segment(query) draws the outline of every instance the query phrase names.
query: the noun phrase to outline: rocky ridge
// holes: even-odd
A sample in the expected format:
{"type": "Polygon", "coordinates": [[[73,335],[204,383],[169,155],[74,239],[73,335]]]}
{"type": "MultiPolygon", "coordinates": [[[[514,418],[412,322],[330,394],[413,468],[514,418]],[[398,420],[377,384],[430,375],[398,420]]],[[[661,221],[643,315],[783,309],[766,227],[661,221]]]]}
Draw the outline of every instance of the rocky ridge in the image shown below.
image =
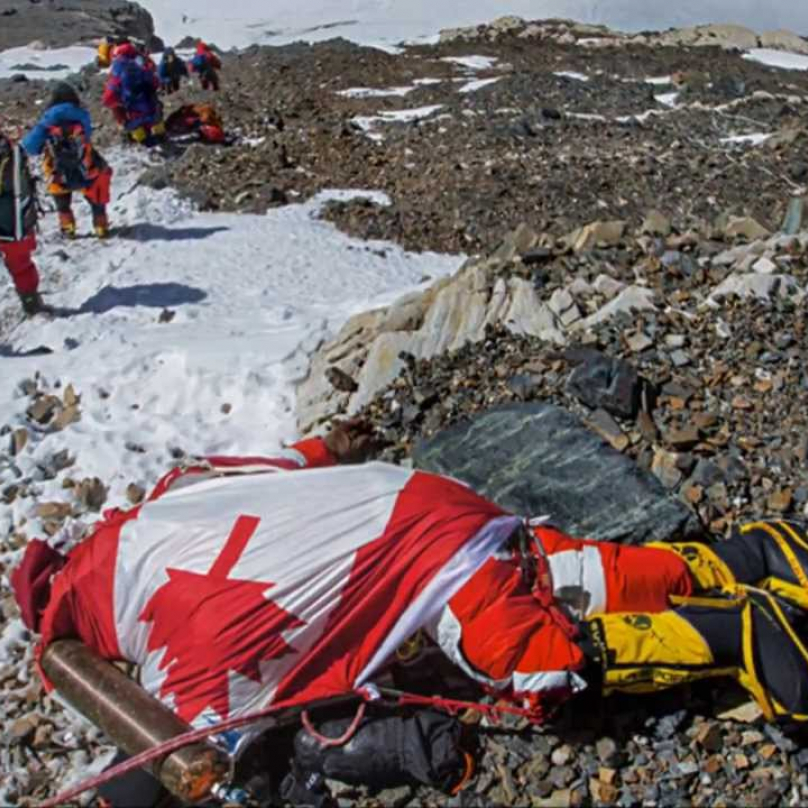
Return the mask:
{"type": "Polygon", "coordinates": [[[0,50],[25,46],[35,43],[40,48],[58,48],[81,44],[95,45],[99,39],[105,36],[115,37],[126,36],[138,39],[155,49],[163,46],[155,34],[153,19],[145,9],[136,3],[128,0],[62,0],[58,3],[49,2],[35,3],[28,0],[0,0],[0,50]]]}
{"type": "Polygon", "coordinates": [[[480,41],[495,42],[503,37],[514,36],[524,40],[548,40],[563,44],[576,44],[590,48],[610,47],[616,45],[639,45],[653,47],[719,47],[725,50],[762,48],[808,54],[808,39],[788,30],[775,30],[759,33],[744,26],[732,24],[711,24],[672,29],[662,32],[623,33],[601,25],[586,24],[568,20],[528,21],[520,17],[508,15],[485,24],[443,30],[440,34],[440,43],[480,41]]]}

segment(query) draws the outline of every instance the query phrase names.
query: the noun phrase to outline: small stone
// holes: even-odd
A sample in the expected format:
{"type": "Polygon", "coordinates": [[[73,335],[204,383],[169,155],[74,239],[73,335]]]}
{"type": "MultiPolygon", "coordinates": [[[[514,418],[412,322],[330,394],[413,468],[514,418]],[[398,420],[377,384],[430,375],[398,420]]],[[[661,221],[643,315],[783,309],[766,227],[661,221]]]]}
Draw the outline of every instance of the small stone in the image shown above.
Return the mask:
{"type": "Polygon", "coordinates": [[[605,409],[597,409],[590,417],[587,424],[614,448],[618,451],[622,452],[626,450],[630,444],[630,439],[623,431],[615,419],[605,409]]]}
{"type": "Polygon", "coordinates": [[[86,478],[79,484],[75,494],[82,505],[89,510],[99,511],[106,501],[107,497],[107,489],[98,478],[86,478]]]}
{"type": "Polygon", "coordinates": [[[723,740],[720,727],[717,723],[707,722],[699,727],[695,737],[695,741],[708,752],[716,753],[723,747],[723,740]]]}
{"type": "Polygon", "coordinates": [[[651,469],[653,474],[662,482],[665,487],[671,490],[675,489],[682,481],[683,475],[678,466],[679,455],[673,452],[658,449],[654,455],[651,469]]]}
{"type": "Polygon", "coordinates": [[[732,763],[735,769],[739,771],[744,771],[750,768],[751,764],[749,758],[745,754],[741,753],[736,753],[732,758],[732,763]]]}
{"type": "Polygon", "coordinates": [[[733,239],[743,239],[747,241],[754,241],[766,238],[770,235],[770,232],[751,217],[731,217],[725,227],[724,234],[726,238],[733,239]]]}
{"type": "Polygon", "coordinates": [[[167,324],[173,321],[176,315],[176,312],[167,308],[163,308],[158,318],[158,323],[163,324],[167,324]]]}
{"type": "Polygon", "coordinates": [[[684,367],[692,363],[691,357],[683,350],[674,350],[670,355],[671,361],[676,368],[684,367]]]}
{"type": "Polygon", "coordinates": [[[640,332],[635,332],[626,338],[626,343],[629,349],[634,353],[640,353],[654,345],[653,340],[644,333],[646,332],[638,331],[640,332]]]}
{"type": "Polygon", "coordinates": [[[787,512],[791,510],[793,503],[793,491],[789,488],[779,489],[770,494],[767,500],[767,504],[770,510],[781,513],[787,512]]]}
{"type": "Polygon", "coordinates": [[[134,483],[130,483],[127,487],[126,492],[126,497],[130,504],[135,505],[139,505],[145,499],[145,489],[142,487],[134,483]]]}
{"type": "MultiPolygon", "coordinates": [[[[749,724],[754,723],[762,717],[762,711],[755,701],[750,700],[738,706],[718,713],[717,718],[723,721],[732,721],[749,724]]],[[[763,741],[763,737],[760,733],[754,732],[743,732],[741,738],[741,744],[745,746],[751,744],[759,743],[763,741]]]]}
{"type": "Polygon", "coordinates": [[[669,430],[665,435],[666,442],[670,445],[678,449],[689,449],[696,445],[700,440],[700,436],[698,428],[692,425],[688,425],[683,427],[669,430]]]}
{"type": "Polygon", "coordinates": [[[54,729],[53,725],[44,723],[37,727],[34,735],[32,744],[34,748],[41,749],[50,745],[54,729]]]}
{"type": "Polygon", "coordinates": [[[765,744],[759,748],[758,753],[764,760],[769,760],[777,754],[778,750],[776,744],[768,743],[770,744],[765,744]]]}
{"type": "Polygon", "coordinates": [[[767,258],[763,257],[753,264],[752,269],[755,272],[759,274],[773,274],[779,271],[779,267],[774,262],[767,258]]]}
{"type": "Polygon", "coordinates": [[[596,744],[596,752],[601,763],[605,766],[614,766],[618,760],[619,752],[617,744],[611,738],[605,737],[598,740],[596,744]]]}
{"type": "Polygon", "coordinates": [[[603,782],[599,779],[595,778],[590,778],[589,783],[589,791],[591,799],[596,803],[604,805],[612,805],[616,800],[619,794],[618,790],[615,786],[603,782]]]}
{"type": "Polygon", "coordinates": [[[14,721],[11,726],[10,731],[10,736],[13,742],[20,744],[26,744],[34,738],[39,721],[33,716],[25,716],[14,721]]]}
{"type": "Polygon", "coordinates": [[[72,507],[69,503],[59,502],[49,502],[45,503],[40,503],[36,508],[36,515],[41,519],[46,520],[63,521],[72,515],[73,511],[72,507]]]}
{"type": "Polygon", "coordinates": [[[672,228],[670,220],[660,212],[656,210],[651,210],[647,215],[641,227],[641,232],[648,235],[665,238],[670,235],[672,228]]]}
{"type": "Polygon", "coordinates": [[[567,765],[556,765],[551,769],[549,777],[550,780],[557,789],[562,789],[570,785],[575,778],[575,772],[571,766],[567,765]]]}
{"type": "Polygon", "coordinates": [[[49,395],[45,395],[36,399],[32,405],[28,408],[27,413],[29,418],[39,424],[44,425],[48,424],[52,419],[57,411],[61,406],[61,402],[59,398],[49,395]]]}
{"type": "Polygon", "coordinates": [[[24,428],[18,428],[12,433],[11,446],[11,454],[15,457],[19,455],[24,449],[28,442],[29,436],[28,430],[24,428]]]}
{"type": "Polygon", "coordinates": [[[565,766],[573,757],[574,753],[571,747],[565,744],[559,747],[552,752],[551,757],[552,764],[555,766],[565,766]]]}
{"type": "Polygon", "coordinates": [[[53,421],[52,425],[55,431],[61,431],[71,424],[79,421],[81,417],[81,413],[78,405],[74,404],[61,410],[53,421]]]}
{"type": "Polygon", "coordinates": [[[359,384],[345,372],[338,367],[334,366],[327,369],[326,374],[326,378],[331,385],[338,391],[348,393],[352,393],[359,389],[359,384]]]}
{"type": "Polygon", "coordinates": [[[72,384],[68,384],[64,392],[62,399],[65,408],[76,406],[80,403],[80,398],[76,393],[72,384]]]}
{"type": "Polygon", "coordinates": [[[229,415],[233,410],[232,404],[228,403],[223,403],[220,408],[220,412],[225,415],[229,415]]]}

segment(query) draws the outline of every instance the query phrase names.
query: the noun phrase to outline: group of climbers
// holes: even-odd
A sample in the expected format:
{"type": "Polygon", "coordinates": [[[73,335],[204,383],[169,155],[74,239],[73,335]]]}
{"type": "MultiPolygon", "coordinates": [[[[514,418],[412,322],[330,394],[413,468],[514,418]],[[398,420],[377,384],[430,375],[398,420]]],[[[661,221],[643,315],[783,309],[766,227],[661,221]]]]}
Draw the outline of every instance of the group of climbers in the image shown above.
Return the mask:
{"type": "MultiPolygon", "coordinates": [[[[31,316],[47,310],[39,292],[39,275],[32,256],[36,246],[36,226],[38,215],[36,184],[26,157],[41,156],[47,189],[54,202],[62,235],[70,240],[77,235],[76,220],[72,208],[73,193],[81,193],[91,206],[94,234],[103,239],[109,235],[108,205],[110,200],[112,169],[92,143],[92,121],[75,88],[67,82],[60,82],[55,88],[45,112],[32,130],[17,144],[0,131],[0,254],[10,273],[25,314],[31,316]]],[[[204,105],[184,105],[165,121],[159,93],[171,94],[179,90],[183,78],[189,77],[189,66],[172,48],[166,48],[158,68],[147,51],[126,39],[115,41],[105,38],[98,47],[98,65],[110,69],[102,100],[131,142],[151,146],[165,139],[167,122],[174,133],[196,132],[201,139],[215,143],[224,142],[224,132],[215,110],[204,105]]],[[[190,62],[190,71],[197,73],[202,89],[218,90],[221,62],[208,45],[200,41],[190,62]]]]}

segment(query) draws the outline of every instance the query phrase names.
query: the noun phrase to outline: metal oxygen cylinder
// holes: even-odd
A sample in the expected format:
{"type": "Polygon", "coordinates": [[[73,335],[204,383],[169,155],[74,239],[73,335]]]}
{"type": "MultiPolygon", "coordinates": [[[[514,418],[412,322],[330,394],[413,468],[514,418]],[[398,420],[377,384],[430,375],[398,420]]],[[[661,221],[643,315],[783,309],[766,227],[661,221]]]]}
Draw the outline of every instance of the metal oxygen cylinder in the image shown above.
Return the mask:
{"type": "MultiPolygon", "coordinates": [[[[81,642],[71,639],[55,641],[46,647],[41,660],[42,669],[61,696],[105,733],[113,743],[129,755],[136,755],[188,731],[191,727],[112,664],[102,659],[81,642]]],[[[230,760],[226,753],[209,743],[197,743],[180,749],[151,763],[148,769],[170,792],[185,802],[195,803],[210,797],[228,781],[230,774],[230,760]]]]}

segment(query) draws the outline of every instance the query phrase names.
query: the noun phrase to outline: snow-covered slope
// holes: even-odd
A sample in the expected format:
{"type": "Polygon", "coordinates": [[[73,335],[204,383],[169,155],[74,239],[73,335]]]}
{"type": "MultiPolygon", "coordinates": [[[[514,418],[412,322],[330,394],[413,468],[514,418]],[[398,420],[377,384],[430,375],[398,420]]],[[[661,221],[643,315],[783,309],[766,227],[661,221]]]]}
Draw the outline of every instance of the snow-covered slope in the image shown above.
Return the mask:
{"type": "Polygon", "coordinates": [[[650,0],[272,0],[245,0],[225,6],[218,0],[195,0],[191,3],[174,0],[141,0],[154,16],[158,34],[172,43],[187,35],[201,35],[224,47],[241,46],[258,42],[277,44],[302,39],[313,41],[338,36],[369,44],[388,44],[432,36],[442,28],[487,22],[499,16],[513,14],[530,19],[549,17],[567,17],[590,23],[603,23],[624,30],[660,29],[713,22],[735,23],[761,30],[785,28],[808,34],[808,4],[802,0],[774,0],[764,3],[759,0],[682,0],[678,3],[663,3],[650,0]]]}
{"type": "MultiPolygon", "coordinates": [[[[315,215],[324,198],[347,196],[336,192],[261,215],[198,214],[172,192],[132,186],[145,158],[130,151],[114,155],[116,200],[110,218],[123,231],[106,243],[84,238],[65,246],[54,233],[50,216],[38,255],[47,301],[65,311],[65,316],[24,321],[15,327],[17,302],[5,276],[0,283],[0,313],[7,326],[0,329],[0,413],[12,427],[27,425],[19,382],[39,372],[53,391],[71,382],[82,397],[82,421],[57,434],[36,434],[15,463],[17,470],[0,465],[0,487],[14,482],[18,471],[26,475],[64,447],[78,458],[71,477],[97,476],[111,485],[110,497],[119,505],[128,482],[149,485],[171,461],[171,452],[267,452],[296,437],[293,408],[295,382],[306,372],[308,352],[352,313],[384,302],[423,281],[457,269],[460,257],[409,253],[383,242],[364,242],[349,238],[315,215]],[[22,358],[18,355],[44,344],[55,351],[51,356],[22,358]],[[157,321],[165,308],[175,313],[170,323],[157,321]]],[[[59,479],[40,485],[38,500],[65,499],[59,479]]],[[[35,501],[27,499],[7,510],[0,503],[0,518],[29,516],[35,501]]],[[[82,201],[80,229],[90,230],[82,201]]]]}

